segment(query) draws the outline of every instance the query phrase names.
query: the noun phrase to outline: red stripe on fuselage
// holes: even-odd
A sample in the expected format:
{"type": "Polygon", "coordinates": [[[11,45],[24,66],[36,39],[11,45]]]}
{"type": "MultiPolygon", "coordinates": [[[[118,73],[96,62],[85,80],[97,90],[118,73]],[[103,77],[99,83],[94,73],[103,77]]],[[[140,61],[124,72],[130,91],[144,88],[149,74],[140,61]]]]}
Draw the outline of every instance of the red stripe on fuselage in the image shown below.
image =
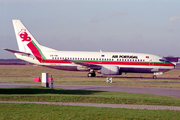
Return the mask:
{"type": "Polygon", "coordinates": [[[100,62],[96,61],[88,61],[88,63],[95,64],[104,64],[119,65],[130,65],[145,66],[175,66],[173,64],[169,63],[154,63],[150,62],[152,63],[146,62],[123,62],[119,61],[121,62],[111,61],[112,62],[104,61],[100,62]]]}
{"type": "Polygon", "coordinates": [[[72,63],[64,60],[45,60],[47,64],[48,63],[61,63],[63,64],[68,63],[72,63]]]}
{"type": "MultiPolygon", "coordinates": [[[[169,63],[156,63],[142,62],[122,62],[108,61],[101,61],[103,62],[95,61],[78,61],[81,62],[93,64],[98,64],[113,65],[128,65],[143,66],[175,66],[173,64],[169,63]]],[[[64,60],[46,60],[46,63],[62,63],[60,64],[67,63],[71,63],[64,60]]]]}

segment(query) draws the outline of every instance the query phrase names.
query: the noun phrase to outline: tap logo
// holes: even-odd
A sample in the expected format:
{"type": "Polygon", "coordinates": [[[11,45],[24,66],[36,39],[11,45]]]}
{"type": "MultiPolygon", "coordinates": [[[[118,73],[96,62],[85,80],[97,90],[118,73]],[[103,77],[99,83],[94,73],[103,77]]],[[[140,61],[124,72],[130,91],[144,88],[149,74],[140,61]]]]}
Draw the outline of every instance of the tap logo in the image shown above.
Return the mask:
{"type": "Polygon", "coordinates": [[[22,42],[27,41],[31,41],[31,36],[30,38],[26,32],[26,29],[21,29],[21,31],[17,34],[22,38],[22,42]]]}

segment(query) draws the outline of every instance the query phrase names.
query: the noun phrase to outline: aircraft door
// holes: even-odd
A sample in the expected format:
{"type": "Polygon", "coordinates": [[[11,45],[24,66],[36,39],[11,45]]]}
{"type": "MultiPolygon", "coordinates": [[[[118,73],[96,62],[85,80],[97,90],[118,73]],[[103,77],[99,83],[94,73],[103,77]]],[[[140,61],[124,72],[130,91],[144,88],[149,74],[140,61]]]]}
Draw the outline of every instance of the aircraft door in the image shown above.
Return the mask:
{"type": "Polygon", "coordinates": [[[153,59],[150,59],[149,64],[149,66],[153,66],[154,64],[153,59]]]}

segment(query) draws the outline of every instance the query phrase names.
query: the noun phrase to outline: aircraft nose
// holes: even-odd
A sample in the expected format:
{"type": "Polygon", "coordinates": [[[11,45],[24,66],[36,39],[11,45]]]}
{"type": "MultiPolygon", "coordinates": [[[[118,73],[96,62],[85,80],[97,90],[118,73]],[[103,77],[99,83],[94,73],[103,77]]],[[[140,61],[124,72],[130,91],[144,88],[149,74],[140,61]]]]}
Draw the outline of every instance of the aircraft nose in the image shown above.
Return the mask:
{"type": "Polygon", "coordinates": [[[176,67],[176,64],[175,64],[171,62],[170,62],[172,67],[173,65],[175,70],[176,67]]]}
{"type": "Polygon", "coordinates": [[[174,70],[176,67],[176,65],[174,65],[174,70]]]}

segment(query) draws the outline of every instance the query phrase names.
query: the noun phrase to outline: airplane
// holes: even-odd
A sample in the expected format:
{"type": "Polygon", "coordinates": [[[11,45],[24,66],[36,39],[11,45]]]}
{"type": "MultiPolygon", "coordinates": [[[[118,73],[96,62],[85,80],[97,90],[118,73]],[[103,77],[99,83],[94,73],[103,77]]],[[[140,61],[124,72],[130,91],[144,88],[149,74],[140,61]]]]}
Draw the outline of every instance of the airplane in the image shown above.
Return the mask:
{"type": "Polygon", "coordinates": [[[139,73],[153,73],[153,79],[157,78],[156,74],[157,75],[161,75],[165,72],[166,72],[175,68],[175,65],[164,58],[155,55],[142,53],[138,53],[118,52],[93,52],[71,51],[60,51],[50,48],[43,46],[36,41],[35,39],[28,30],[22,23],[20,20],[12,20],[18,45],[19,50],[5,49],[4,50],[14,53],[16,57],[25,61],[35,64],[47,67],[61,70],[84,71],[89,71],[87,75],[89,77],[94,77],[96,76],[96,72],[100,73],[103,75],[122,75],[123,72],[128,73],[128,72],[139,73]]]}

